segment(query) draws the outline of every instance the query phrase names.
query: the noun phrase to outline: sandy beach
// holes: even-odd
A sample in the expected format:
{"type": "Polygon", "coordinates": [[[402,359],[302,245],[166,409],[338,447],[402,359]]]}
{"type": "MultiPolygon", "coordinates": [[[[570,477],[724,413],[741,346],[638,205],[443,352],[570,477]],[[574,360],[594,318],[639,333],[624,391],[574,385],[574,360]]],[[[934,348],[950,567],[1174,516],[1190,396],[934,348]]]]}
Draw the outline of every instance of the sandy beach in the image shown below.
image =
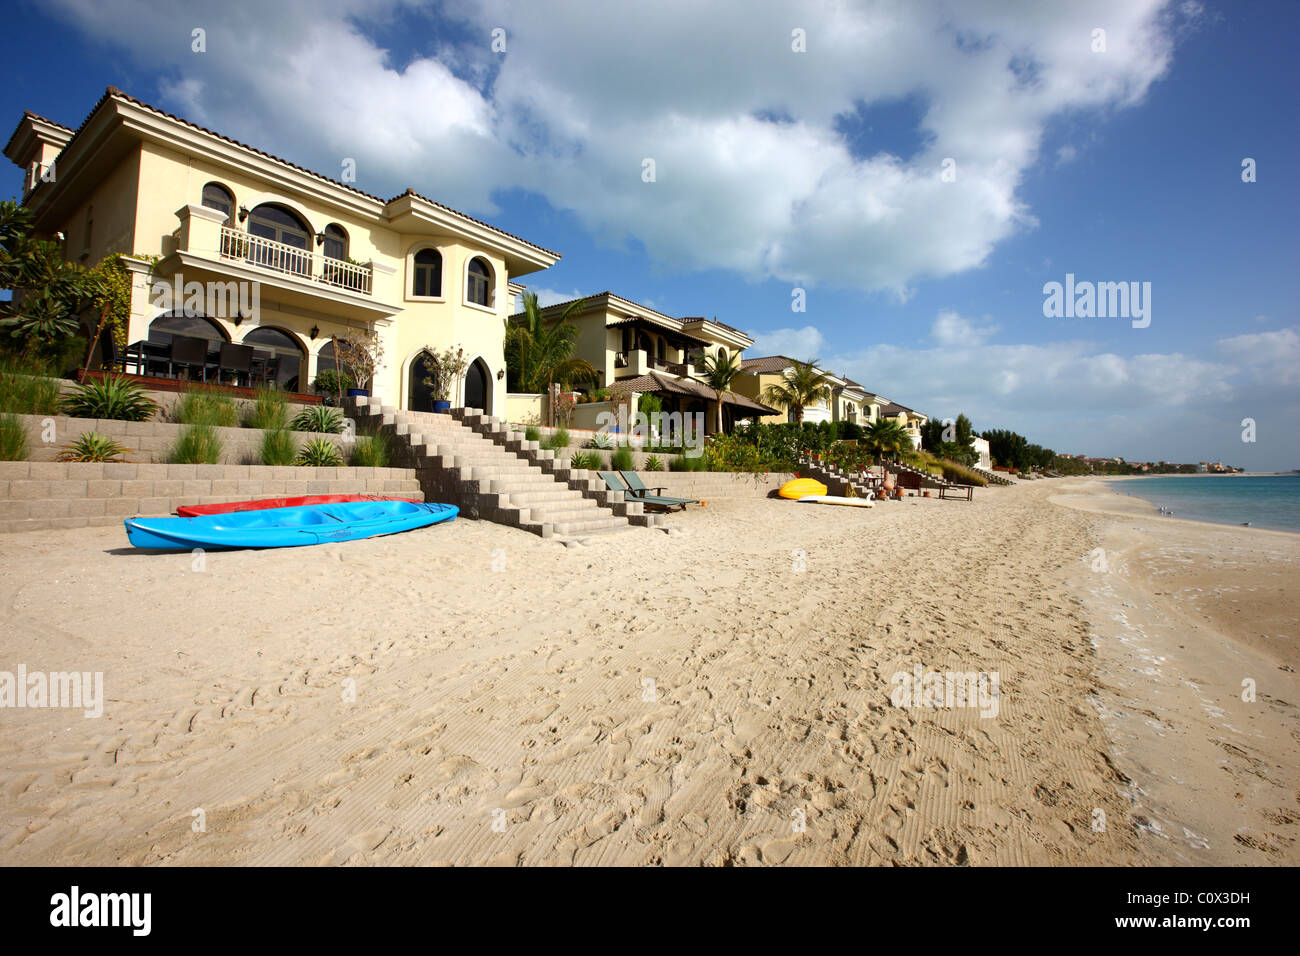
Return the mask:
{"type": "Polygon", "coordinates": [[[649,864],[1296,865],[1300,809],[1297,562],[1300,536],[1168,519],[1095,479],[1056,479],[976,492],[973,503],[912,498],[864,510],[725,498],[669,520],[676,533],[639,528],[573,548],[469,519],[389,538],[281,551],[162,555],[130,551],[120,527],[6,535],[0,565],[5,621],[0,669],[103,671],[106,702],[100,719],[61,709],[0,710],[0,858],[11,864],[649,864]],[[917,670],[998,675],[996,715],[972,706],[895,706],[895,676],[917,670]]]}

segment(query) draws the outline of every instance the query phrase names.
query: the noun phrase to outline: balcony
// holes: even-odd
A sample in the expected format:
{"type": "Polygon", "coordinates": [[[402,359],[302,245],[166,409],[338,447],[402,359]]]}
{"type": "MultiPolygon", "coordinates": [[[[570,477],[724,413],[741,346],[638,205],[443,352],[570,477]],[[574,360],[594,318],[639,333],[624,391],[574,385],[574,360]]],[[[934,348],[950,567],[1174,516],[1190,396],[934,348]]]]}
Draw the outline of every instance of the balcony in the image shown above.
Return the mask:
{"type": "Polygon", "coordinates": [[[223,211],[188,204],[177,211],[180,226],[164,248],[164,257],[154,268],[159,278],[184,273],[186,280],[228,283],[232,281],[252,283],[260,299],[267,297],[279,308],[306,310],[314,314],[368,322],[388,321],[403,309],[395,300],[401,295],[396,266],[377,259],[364,264],[332,258],[308,249],[255,236],[227,224],[223,211]]]}
{"type": "Polygon", "coordinates": [[[224,259],[240,260],[264,268],[321,283],[334,288],[366,295],[372,295],[373,271],[371,266],[358,265],[349,261],[327,257],[322,254],[252,235],[232,227],[222,226],[220,232],[220,256],[224,259]]]}

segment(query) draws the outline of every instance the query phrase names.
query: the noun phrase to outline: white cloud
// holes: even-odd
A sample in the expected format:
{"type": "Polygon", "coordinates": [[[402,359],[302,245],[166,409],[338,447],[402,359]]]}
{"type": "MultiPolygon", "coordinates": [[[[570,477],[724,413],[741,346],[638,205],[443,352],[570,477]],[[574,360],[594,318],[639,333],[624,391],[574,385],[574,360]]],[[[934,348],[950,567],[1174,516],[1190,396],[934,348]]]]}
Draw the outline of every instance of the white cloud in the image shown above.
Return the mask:
{"type": "Polygon", "coordinates": [[[939,313],[931,329],[931,336],[940,347],[963,347],[981,345],[997,331],[997,326],[991,323],[978,325],[972,320],[964,317],[954,311],[946,310],[939,313]]]}
{"type": "Polygon", "coordinates": [[[1008,4],[999,0],[942,0],[862,6],[746,0],[662,0],[656,4],[448,2],[441,11],[474,39],[451,45],[432,36],[423,54],[398,70],[358,25],[421,15],[409,0],[172,3],[54,0],[54,5],[88,34],[128,47],[141,63],[177,77],[163,88],[169,105],[218,130],[329,173],[347,156],[358,160],[359,186],[389,195],[408,185],[479,215],[493,213],[492,191],[516,186],[536,191],[609,242],[640,241],[656,262],[691,269],[725,268],[748,277],[889,291],[903,300],[917,281],[981,266],[999,241],[1035,224],[1016,189],[1036,160],[1046,123],[1057,115],[1133,105],[1169,67],[1174,36],[1197,11],[1173,15],[1164,0],[1112,0],[1083,4],[1008,4]],[[918,131],[924,145],[916,155],[900,157],[880,149],[858,156],[837,129],[836,117],[907,96],[923,104],[918,131]],[[196,22],[208,29],[208,53],[192,54],[188,35],[196,22]],[[505,56],[490,52],[490,30],[501,25],[508,32],[505,56]],[[1107,52],[1091,52],[1090,31],[1100,23],[1107,27],[1107,52]],[[807,32],[807,53],[792,53],[789,34],[796,25],[807,32]],[[642,182],[642,159],[656,160],[657,181],[642,182]],[[956,182],[940,180],[941,161],[956,160],[956,182]]]}
{"type": "Polygon", "coordinates": [[[822,357],[826,341],[821,332],[813,326],[806,326],[800,329],[786,328],[763,332],[748,331],[747,334],[754,339],[755,344],[746,350],[746,357],[753,357],[773,355],[784,355],[793,359],[804,360],[822,357]]]}

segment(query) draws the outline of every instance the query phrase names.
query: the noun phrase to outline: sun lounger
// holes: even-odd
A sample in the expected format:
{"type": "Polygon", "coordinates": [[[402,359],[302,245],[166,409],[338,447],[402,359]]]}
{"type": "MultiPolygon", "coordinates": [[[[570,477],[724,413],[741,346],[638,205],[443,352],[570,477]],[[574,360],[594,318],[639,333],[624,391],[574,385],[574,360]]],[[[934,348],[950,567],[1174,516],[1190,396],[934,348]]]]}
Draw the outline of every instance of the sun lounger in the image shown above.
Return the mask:
{"type": "Polygon", "coordinates": [[[631,471],[599,473],[610,490],[624,491],[629,501],[639,501],[648,506],[671,510],[675,508],[685,510],[685,506],[690,503],[699,503],[695,500],[661,495],[656,493],[665,490],[661,488],[647,488],[636,473],[631,471]]]}

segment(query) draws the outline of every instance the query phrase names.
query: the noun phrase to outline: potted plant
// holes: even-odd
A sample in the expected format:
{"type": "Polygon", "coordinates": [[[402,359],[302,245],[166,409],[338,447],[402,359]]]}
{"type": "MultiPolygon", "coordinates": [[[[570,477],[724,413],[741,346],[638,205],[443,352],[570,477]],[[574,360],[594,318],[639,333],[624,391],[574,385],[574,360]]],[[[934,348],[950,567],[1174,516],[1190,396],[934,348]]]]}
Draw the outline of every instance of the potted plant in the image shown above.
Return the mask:
{"type": "Polygon", "coordinates": [[[449,413],[452,389],[457,379],[464,371],[467,365],[462,349],[452,350],[451,346],[441,351],[431,347],[426,347],[425,369],[426,373],[422,383],[431,390],[433,401],[433,411],[437,413],[449,413]]]}
{"type": "Polygon", "coordinates": [[[382,362],[383,354],[382,342],[376,330],[354,331],[343,338],[333,337],[335,360],[347,378],[352,379],[346,392],[350,396],[369,396],[374,373],[382,362]]]}

